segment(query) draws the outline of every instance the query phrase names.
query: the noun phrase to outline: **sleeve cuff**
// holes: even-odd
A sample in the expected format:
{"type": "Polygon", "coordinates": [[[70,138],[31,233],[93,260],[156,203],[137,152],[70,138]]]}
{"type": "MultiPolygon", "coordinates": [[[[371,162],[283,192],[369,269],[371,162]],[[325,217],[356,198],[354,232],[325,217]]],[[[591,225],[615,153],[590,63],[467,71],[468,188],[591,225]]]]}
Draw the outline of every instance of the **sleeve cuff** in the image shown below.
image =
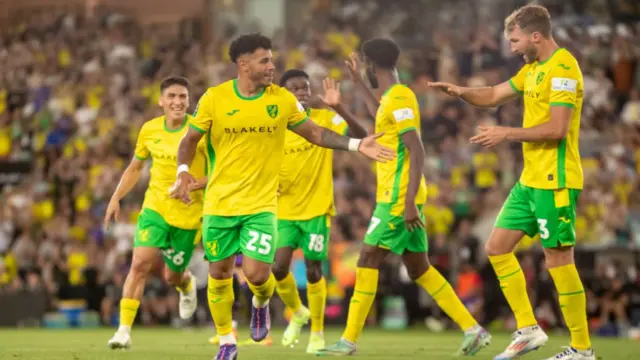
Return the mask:
{"type": "Polygon", "coordinates": [[[571,103],[565,102],[550,102],[549,106],[551,107],[553,106],[566,107],[571,108],[575,108],[575,105],[571,103]]]}
{"type": "Polygon", "coordinates": [[[417,131],[416,127],[415,127],[411,126],[413,127],[408,127],[400,130],[399,133],[399,135],[403,135],[403,134],[413,130],[416,130],[417,131]]]}
{"type": "Polygon", "coordinates": [[[523,94],[523,91],[518,89],[513,81],[513,79],[509,79],[508,83],[515,92],[519,94],[523,94]]]}
{"type": "Polygon", "coordinates": [[[205,134],[206,132],[207,131],[200,128],[192,123],[189,123],[190,128],[191,128],[195,130],[201,134],[205,134]]]}
{"type": "Polygon", "coordinates": [[[293,130],[297,128],[308,120],[308,117],[305,117],[305,118],[297,123],[293,124],[294,125],[289,125],[288,128],[289,130],[293,130]]]}
{"type": "Polygon", "coordinates": [[[139,160],[144,161],[145,161],[148,159],[148,155],[147,157],[143,157],[137,154],[135,154],[134,157],[139,160]]]}

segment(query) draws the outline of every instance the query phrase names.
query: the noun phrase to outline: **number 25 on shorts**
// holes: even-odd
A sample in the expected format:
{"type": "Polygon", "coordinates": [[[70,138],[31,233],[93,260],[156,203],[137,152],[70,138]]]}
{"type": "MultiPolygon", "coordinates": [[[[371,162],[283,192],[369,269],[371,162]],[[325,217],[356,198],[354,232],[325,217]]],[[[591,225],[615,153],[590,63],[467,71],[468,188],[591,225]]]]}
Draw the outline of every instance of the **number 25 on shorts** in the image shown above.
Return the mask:
{"type": "Polygon", "coordinates": [[[271,252],[272,244],[272,236],[268,234],[261,233],[252,230],[248,232],[250,239],[247,243],[246,249],[253,252],[257,251],[258,254],[265,255],[269,254],[271,252]]]}

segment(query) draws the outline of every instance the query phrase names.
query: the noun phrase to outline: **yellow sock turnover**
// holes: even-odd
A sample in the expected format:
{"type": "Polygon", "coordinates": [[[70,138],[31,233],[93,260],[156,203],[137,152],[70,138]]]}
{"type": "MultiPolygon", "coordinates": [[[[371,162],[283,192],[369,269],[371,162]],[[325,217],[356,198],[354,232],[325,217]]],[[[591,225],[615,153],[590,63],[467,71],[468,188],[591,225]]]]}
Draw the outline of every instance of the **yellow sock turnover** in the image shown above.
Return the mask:
{"type": "Polygon", "coordinates": [[[269,278],[264,284],[260,285],[255,285],[247,280],[247,283],[253,294],[256,301],[260,306],[268,302],[268,301],[272,296],[275,290],[276,285],[277,281],[272,273],[269,278]]]}
{"type": "Polygon", "coordinates": [[[439,273],[437,269],[432,266],[416,280],[416,283],[425,289],[433,298],[441,309],[464,331],[468,330],[477,325],[477,322],[463,304],[447,280],[439,273]]]}
{"type": "Polygon", "coordinates": [[[208,304],[218,335],[222,336],[230,334],[233,330],[232,321],[232,308],[234,300],[233,282],[233,278],[218,280],[209,276],[208,281],[208,304]]]}
{"type": "Polygon", "coordinates": [[[377,269],[363,268],[358,267],[356,270],[356,279],[354,293],[351,299],[349,309],[347,323],[345,330],[342,337],[346,340],[355,343],[360,336],[369,312],[376,296],[379,273],[377,269]]]}
{"type": "Polygon", "coordinates": [[[276,287],[279,296],[283,302],[291,311],[295,313],[299,311],[302,305],[295,280],[291,272],[289,272],[285,278],[277,282],[276,287]]]}
{"type": "Polygon", "coordinates": [[[311,333],[319,333],[323,331],[324,325],[324,318],[327,293],[326,282],[323,276],[317,283],[307,283],[307,293],[309,308],[311,316],[311,333]]]}
{"type": "Polygon", "coordinates": [[[123,326],[131,328],[133,324],[140,304],[139,300],[128,298],[122,298],[120,302],[120,326],[123,326]]]}
{"type": "Polygon", "coordinates": [[[488,257],[490,261],[499,281],[503,293],[509,305],[515,316],[518,329],[536,325],[537,323],[527,292],[526,281],[519,263],[516,256],[512,253],[488,257]]]}
{"type": "Polygon", "coordinates": [[[551,275],[555,284],[559,297],[560,307],[567,325],[571,334],[571,346],[576,349],[581,350],[587,350],[591,348],[591,344],[587,319],[586,314],[586,295],[580,278],[577,270],[574,264],[571,264],[549,269],[551,275]]]}

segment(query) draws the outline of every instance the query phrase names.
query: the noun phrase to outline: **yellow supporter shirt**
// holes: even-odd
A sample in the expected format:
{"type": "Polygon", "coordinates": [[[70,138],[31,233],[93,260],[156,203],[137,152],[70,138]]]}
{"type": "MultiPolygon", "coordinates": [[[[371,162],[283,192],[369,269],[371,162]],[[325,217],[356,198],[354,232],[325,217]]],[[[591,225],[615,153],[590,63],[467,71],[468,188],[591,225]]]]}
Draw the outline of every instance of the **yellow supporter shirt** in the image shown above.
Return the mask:
{"type": "Polygon", "coordinates": [[[550,120],[550,106],[566,106],[574,109],[566,139],[558,141],[532,142],[522,142],[523,149],[524,167],[520,180],[523,185],[538,189],[583,188],[583,174],[578,146],[578,140],[583,99],[583,77],[577,61],[567,49],[558,48],[550,58],[544,61],[525,65],[509,82],[513,89],[517,92],[524,95],[524,111],[523,128],[529,128],[542,124],[550,120]]]}
{"type": "Polygon", "coordinates": [[[277,191],[279,180],[279,173],[284,155],[285,130],[294,128],[306,121],[307,117],[304,109],[291,92],[277,85],[271,85],[255,96],[245,97],[238,92],[236,78],[209,89],[200,100],[190,127],[205,135],[209,160],[214,158],[209,175],[204,204],[204,215],[225,216],[235,216],[255,214],[263,212],[277,213],[277,191]]]}
{"type": "MultiPolygon", "coordinates": [[[[143,207],[159,213],[168,224],[183,229],[196,229],[200,227],[202,214],[203,194],[202,190],[191,192],[192,203],[188,205],[177,199],[170,198],[169,190],[176,180],[178,147],[188,128],[186,124],[194,119],[188,114],[184,124],[180,129],[170,130],[166,127],[164,116],[155,118],[145,123],[139,133],[135,149],[135,157],[143,161],[148,159],[152,160],[149,185],[145,195],[143,207]]],[[[207,159],[205,153],[203,140],[198,145],[198,150],[190,168],[190,173],[197,179],[204,178],[207,159]]]]}
{"type": "MultiPolygon", "coordinates": [[[[376,133],[385,132],[378,140],[380,144],[396,150],[397,154],[396,159],[384,163],[376,162],[377,188],[377,203],[392,203],[391,215],[400,216],[404,215],[405,200],[409,179],[409,152],[406,148],[401,138],[404,133],[415,129],[420,135],[420,112],[415,93],[405,85],[397,84],[387,90],[382,97],[379,108],[376,115],[375,128],[376,133]]],[[[422,176],[415,201],[418,206],[425,203],[427,194],[426,183],[422,176]]]]}
{"type": "MultiPolygon", "coordinates": [[[[333,150],[320,147],[310,143],[305,139],[291,131],[287,131],[285,137],[284,157],[280,172],[280,177],[278,205],[278,218],[286,220],[307,220],[326,214],[335,215],[333,196],[333,150]]],[[[330,129],[340,134],[346,134],[348,127],[344,119],[334,112],[326,109],[307,109],[307,114],[310,119],[320,126],[330,129]]]]}

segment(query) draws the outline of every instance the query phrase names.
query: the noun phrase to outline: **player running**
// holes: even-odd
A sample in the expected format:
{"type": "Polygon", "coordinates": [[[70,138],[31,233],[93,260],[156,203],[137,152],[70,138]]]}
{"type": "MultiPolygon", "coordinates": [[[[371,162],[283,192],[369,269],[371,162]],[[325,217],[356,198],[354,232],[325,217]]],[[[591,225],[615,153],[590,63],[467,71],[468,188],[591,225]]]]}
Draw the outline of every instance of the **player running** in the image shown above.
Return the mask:
{"type": "Polygon", "coordinates": [[[123,288],[123,297],[120,302],[120,326],[108,343],[111,348],[129,348],[131,344],[131,328],[138,310],[148,274],[157,255],[161,251],[165,263],[164,276],[167,283],[176,287],[180,295],[179,314],[182,319],[189,319],[197,308],[195,278],[186,270],[198,240],[201,223],[203,190],[205,183],[205,161],[204,146],[199,146],[190,172],[201,181],[190,184],[191,204],[187,205],[178,200],[170,199],[170,189],[175,179],[176,165],[176,154],[180,141],[188,129],[187,124],[192,118],[186,113],[189,103],[189,81],[181,77],[169,77],[161,83],[159,105],[163,108],[164,116],[154,118],[143,125],[139,133],[133,158],[124,173],[109,203],[104,220],[105,230],[113,217],[117,222],[120,208],[119,201],[126,196],[137,183],[146,160],[152,159],[153,165],[150,172],[150,180],[136,228],[132,264],[123,288]]]}
{"type": "MultiPolygon", "coordinates": [[[[476,321],[464,306],[446,279],[429,263],[427,253],[428,247],[422,207],[426,200],[426,185],[423,174],[424,151],[420,136],[420,113],[416,97],[412,90],[404,85],[399,84],[396,66],[400,51],[397,45],[390,40],[378,38],[365,42],[362,49],[365,56],[366,74],[372,88],[382,95],[376,114],[376,132],[385,132],[379,142],[389,147],[397,149],[397,160],[390,162],[377,164],[377,204],[372,217],[357,264],[355,289],[350,304],[346,328],[341,339],[334,345],[316,352],[323,356],[343,356],[355,354],[356,344],[376,295],[378,282],[378,270],[386,255],[390,252],[401,255],[410,277],[428,292],[449,317],[455,321],[464,332],[463,344],[458,351],[459,355],[473,355],[489,344],[492,337],[476,321]]],[[[360,71],[357,56],[353,55],[349,66],[352,77],[361,88],[365,87],[360,71]]],[[[376,108],[374,95],[367,93],[367,97],[372,103],[371,109],[376,108]]]]}
{"type": "Polygon", "coordinates": [[[591,345],[586,314],[586,301],[584,289],[574,263],[573,248],[576,242],[574,226],[578,197],[583,186],[583,175],[578,147],[578,139],[583,98],[583,77],[577,61],[566,49],[559,48],[552,36],[550,15],[546,8],[536,5],[527,5],[515,11],[505,21],[505,36],[510,40],[512,52],[523,55],[526,64],[512,79],[497,86],[481,88],[465,88],[446,83],[429,84],[478,107],[492,107],[524,95],[524,111],[523,128],[492,126],[479,127],[480,133],[470,141],[490,148],[504,141],[519,141],[523,143],[524,168],[519,181],[511,191],[498,217],[493,231],[486,245],[487,254],[500,282],[504,294],[516,318],[518,329],[506,350],[497,356],[495,360],[505,360],[517,358],[544,345],[549,339],[538,325],[527,294],[524,274],[514,254],[514,249],[525,233],[531,237],[539,233],[543,245],[546,263],[559,295],[560,308],[571,334],[571,346],[551,359],[558,360],[595,360],[595,355],[591,345]]]}
{"type": "MultiPolygon", "coordinates": [[[[323,333],[325,307],[327,292],[325,279],[322,274],[322,261],[327,260],[331,220],[331,216],[335,214],[333,199],[333,151],[313,145],[303,138],[291,131],[287,131],[285,137],[284,157],[280,173],[278,205],[278,236],[277,249],[272,270],[277,281],[276,290],[286,306],[294,313],[283,335],[282,346],[290,346],[296,344],[302,328],[311,318],[311,333],[306,352],[314,354],[325,345],[323,333]],[[309,309],[302,305],[295,280],[290,270],[293,251],[299,248],[303,250],[307,272],[307,290],[309,309]]],[[[279,84],[294,94],[310,118],[317,124],[341,134],[348,134],[359,138],[367,136],[367,132],[349,111],[344,108],[340,102],[340,92],[335,80],[325,79],[323,83],[324,93],[320,98],[327,106],[335,110],[310,108],[311,87],[308,74],[301,70],[289,70],[283,74],[279,84]]]]}
{"type": "Polygon", "coordinates": [[[236,253],[243,253],[243,271],[253,295],[250,327],[252,340],[260,341],[268,336],[270,327],[270,317],[267,305],[275,289],[276,281],[271,271],[277,238],[277,191],[280,167],[284,156],[285,133],[288,128],[315,145],[335,149],[357,151],[372,159],[384,161],[394,160],[394,151],[380,145],[375,141],[381,134],[359,139],[346,137],[308,121],[304,108],[288,90],[272,84],[275,68],[271,51],[271,40],[259,34],[249,34],[232,41],[229,51],[230,58],[237,65],[238,78],[208,89],[200,101],[189,130],[181,142],[178,153],[177,195],[185,201],[190,201],[189,188],[196,181],[189,171],[199,141],[205,135],[210,159],[216,159],[210,168],[204,206],[203,235],[206,257],[211,262],[208,290],[209,305],[220,339],[221,347],[215,359],[235,359],[237,355],[236,341],[232,334],[232,307],[233,301],[232,276],[234,257],[236,253]]]}

